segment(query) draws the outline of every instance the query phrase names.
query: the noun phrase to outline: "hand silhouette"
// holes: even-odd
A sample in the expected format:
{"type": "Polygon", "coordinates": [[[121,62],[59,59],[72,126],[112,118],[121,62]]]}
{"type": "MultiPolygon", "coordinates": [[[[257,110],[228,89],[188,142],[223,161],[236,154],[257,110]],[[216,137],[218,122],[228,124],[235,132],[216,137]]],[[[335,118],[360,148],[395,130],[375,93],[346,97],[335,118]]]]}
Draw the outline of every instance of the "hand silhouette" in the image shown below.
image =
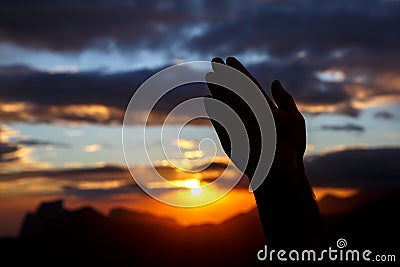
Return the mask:
{"type": "MultiPolygon", "coordinates": [[[[274,118],[277,136],[277,141],[274,159],[272,169],[294,168],[301,164],[306,145],[306,134],[304,118],[299,111],[291,95],[284,89],[279,81],[274,81],[271,86],[272,95],[275,101],[275,104],[264,91],[258,82],[236,58],[232,57],[228,57],[225,62],[220,58],[216,58],[212,59],[214,72],[207,73],[206,81],[211,81],[214,75],[219,75],[218,64],[225,64],[241,72],[251,79],[258,87],[267,101],[272,112],[274,118]]],[[[261,149],[261,135],[257,120],[251,109],[242,98],[230,90],[218,85],[209,82],[208,84],[212,97],[224,103],[233,109],[243,122],[247,132],[250,143],[250,152],[248,164],[246,169],[242,171],[251,179],[253,173],[258,163],[261,149]]],[[[229,157],[231,154],[231,147],[230,138],[227,132],[222,125],[212,119],[213,124],[225,152],[229,157]]],[[[256,88],[254,87],[248,89],[251,90],[256,88]]]]}
{"type": "MultiPolygon", "coordinates": [[[[244,74],[258,86],[245,89],[252,90],[260,90],[264,98],[259,101],[267,102],[274,118],[276,130],[276,143],[275,154],[270,171],[261,186],[254,191],[258,210],[268,246],[279,249],[288,248],[318,248],[325,243],[325,236],[318,206],[304,170],[303,157],[306,145],[306,131],[304,118],[299,111],[292,96],[285,90],[279,81],[274,81],[271,86],[272,95],[275,102],[270,99],[258,82],[238,60],[232,57],[228,57],[225,62],[220,58],[213,58],[213,72],[206,74],[206,81],[213,98],[226,104],[237,114],[245,126],[250,146],[248,165],[240,169],[251,179],[258,164],[264,164],[259,162],[261,149],[261,133],[258,122],[250,107],[240,96],[228,89],[210,82],[215,80],[214,75],[221,75],[226,78],[219,67],[221,63],[231,67],[244,74]]],[[[231,157],[231,148],[230,137],[222,124],[230,122],[222,122],[221,123],[211,120],[225,152],[235,164],[235,159],[231,157]]]]}

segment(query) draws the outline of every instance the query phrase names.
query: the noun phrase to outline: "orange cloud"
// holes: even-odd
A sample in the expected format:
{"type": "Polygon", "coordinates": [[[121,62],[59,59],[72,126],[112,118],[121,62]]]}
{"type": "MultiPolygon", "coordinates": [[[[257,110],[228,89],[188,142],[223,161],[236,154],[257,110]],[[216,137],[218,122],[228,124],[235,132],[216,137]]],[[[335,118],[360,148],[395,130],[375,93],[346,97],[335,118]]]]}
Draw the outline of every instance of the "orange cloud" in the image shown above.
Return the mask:
{"type": "MultiPolygon", "coordinates": [[[[5,143],[9,141],[9,138],[18,136],[19,134],[19,132],[17,130],[13,129],[8,126],[4,124],[1,124],[0,127],[0,143],[5,143]]],[[[0,110],[2,108],[1,104],[0,106],[0,110]]]]}
{"type": "Polygon", "coordinates": [[[184,157],[188,159],[200,158],[202,155],[202,151],[200,150],[195,150],[193,151],[185,151],[184,153],[184,157]]]}
{"type": "Polygon", "coordinates": [[[84,151],[90,153],[98,151],[101,149],[101,145],[97,144],[90,144],[92,145],[88,145],[84,147],[84,151]]]}
{"type": "Polygon", "coordinates": [[[9,103],[0,103],[0,119],[3,121],[18,121],[51,122],[57,121],[67,123],[100,123],[104,124],[109,123],[121,123],[125,111],[115,107],[110,107],[98,104],[84,104],[62,105],[55,105],[41,106],[24,102],[11,102],[9,103]]]}
{"type": "Polygon", "coordinates": [[[181,148],[182,149],[192,149],[196,147],[197,146],[197,142],[193,140],[181,139],[175,139],[174,141],[173,139],[173,144],[181,148]]]}
{"type": "Polygon", "coordinates": [[[0,174],[3,173],[17,172],[27,170],[40,170],[48,168],[52,166],[50,162],[41,162],[36,159],[32,155],[35,149],[35,148],[26,146],[19,143],[11,142],[9,138],[19,136],[19,132],[3,124],[4,125],[0,125],[0,174]]]}
{"type": "Polygon", "coordinates": [[[315,147],[313,144],[307,144],[306,147],[306,151],[313,151],[315,147]]]}
{"type": "Polygon", "coordinates": [[[348,198],[354,196],[359,193],[359,189],[353,188],[344,188],[326,187],[313,187],[313,190],[316,197],[318,201],[319,201],[328,195],[333,196],[340,198],[348,198]]]}

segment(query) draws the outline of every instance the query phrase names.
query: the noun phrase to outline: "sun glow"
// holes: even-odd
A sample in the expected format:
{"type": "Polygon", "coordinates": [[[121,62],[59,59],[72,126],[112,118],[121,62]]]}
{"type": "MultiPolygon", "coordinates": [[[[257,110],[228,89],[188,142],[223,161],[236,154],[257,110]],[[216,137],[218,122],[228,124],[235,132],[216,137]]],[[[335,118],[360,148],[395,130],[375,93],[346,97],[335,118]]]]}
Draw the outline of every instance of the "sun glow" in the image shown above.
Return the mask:
{"type": "Polygon", "coordinates": [[[200,181],[196,179],[189,179],[184,181],[184,186],[189,189],[191,190],[192,195],[197,196],[201,194],[202,192],[202,188],[200,186],[200,181]]]}
{"type": "Polygon", "coordinates": [[[334,196],[340,198],[349,198],[355,196],[358,192],[359,194],[359,190],[355,188],[343,188],[325,187],[314,187],[313,190],[316,197],[318,201],[322,200],[325,197],[329,195],[334,196]]]}
{"type": "Polygon", "coordinates": [[[196,187],[198,188],[192,188],[191,191],[192,195],[198,196],[199,195],[203,192],[202,191],[201,187],[196,187]]]}
{"type": "Polygon", "coordinates": [[[172,180],[168,182],[170,183],[160,182],[153,182],[146,185],[150,188],[171,188],[176,187],[190,189],[192,195],[196,196],[200,195],[203,191],[202,189],[200,180],[196,179],[189,179],[185,180],[172,180]]]}
{"type": "Polygon", "coordinates": [[[190,189],[195,188],[200,186],[200,181],[196,179],[187,179],[189,180],[185,180],[183,183],[184,187],[188,188],[190,189]]]}

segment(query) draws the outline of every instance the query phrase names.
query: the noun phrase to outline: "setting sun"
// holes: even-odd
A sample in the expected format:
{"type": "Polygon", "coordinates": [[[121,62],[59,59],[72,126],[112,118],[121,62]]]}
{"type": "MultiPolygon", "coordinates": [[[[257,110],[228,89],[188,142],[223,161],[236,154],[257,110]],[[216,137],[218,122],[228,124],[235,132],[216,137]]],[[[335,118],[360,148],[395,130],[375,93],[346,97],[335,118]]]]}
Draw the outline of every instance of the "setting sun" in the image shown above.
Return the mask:
{"type": "Polygon", "coordinates": [[[202,190],[200,186],[200,181],[196,179],[189,179],[184,181],[184,186],[187,188],[191,189],[192,196],[193,195],[197,196],[200,195],[202,192],[202,190]]]}
{"type": "Polygon", "coordinates": [[[191,191],[192,194],[196,196],[200,195],[202,192],[202,191],[201,187],[195,187],[197,188],[192,188],[191,191]]]}
{"type": "MultiPolygon", "coordinates": [[[[201,187],[201,183],[200,180],[196,179],[189,179],[185,180],[173,180],[168,182],[171,184],[177,187],[190,189],[192,195],[196,196],[200,195],[203,191],[201,187]]],[[[151,186],[153,186],[156,184],[152,183],[151,186]]]]}

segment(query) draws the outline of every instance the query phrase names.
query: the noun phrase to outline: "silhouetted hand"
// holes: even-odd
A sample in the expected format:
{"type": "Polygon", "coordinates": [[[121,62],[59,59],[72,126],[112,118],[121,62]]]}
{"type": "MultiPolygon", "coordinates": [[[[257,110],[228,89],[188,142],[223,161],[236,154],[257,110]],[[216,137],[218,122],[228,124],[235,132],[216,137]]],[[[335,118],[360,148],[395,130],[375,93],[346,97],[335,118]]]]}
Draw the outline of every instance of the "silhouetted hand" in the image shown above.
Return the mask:
{"type": "MultiPolygon", "coordinates": [[[[250,86],[247,90],[260,90],[265,99],[260,99],[263,103],[267,101],[275,122],[276,130],[276,146],[274,159],[270,171],[261,186],[257,188],[254,192],[258,210],[268,246],[278,249],[289,248],[319,248],[323,246],[326,239],[320,214],[312,189],[306,176],[303,161],[306,144],[306,135],[305,122],[292,97],[282,86],[279,81],[274,81],[271,86],[273,102],[268,96],[257,81],[237,59],[230,57],[225,62],[220,58],[212,59],[214,72],[207,73],[206,80],[213,98],[224,103],[234,110],[245,126],[247,133],[250,147],[248,165],[241,170],[251,179],[258,164],[263,164],[263,161],[259,163],[261,147],[261,134],[257,120],[251,109],[241,97],[227,88],[211,83],[216,80],[214,75],[224,75],[222,68],[218,68],[219,64],[225,64],[236,69],[251,79],[258,87],[250,86]]],[[[227,155],[231,158],[231,147],[229,135],[222,125],[212,120],[213,125],[220,140],[222,146],[227,155]]],[[[233,163],[236,159],[232,158],[233,163]]]]}
{"type": "MultiPolygon", "coordinates": [[[[275,101],[275,104],[265,92],[259,83],[237,59],[232,57],[228,57],[225,62],[220,58],[214,58],[211,62],[227,65],[238,70],[250,78],[258,87],[267,101],[272,112],[275,121],[277,140],[275,155],[272,168],[278,170],[284,168],[296,168],[298,163],[302,164],[302,160],[306,145],[306,134],[304,118],[299,111],[291,95],[284,89],[279,81],[274,81],[271,86],[272,95],[275,101]]],[[[234,110],[238,114],[245,126],[250,142],[250,151],[249,162],[246,170],[242,170],[250,179],[258,163],[261,149],[261,135],[257,121],[250,107],[237,95],[228,89],[211,83],[207,83],[213,98],[223,102],[234,110]]],[[[214,127],[217,133],[225,153],[229,156],[231,155],[231,147],[229,135],[223,127],[219,123],[212,121],[214,127]]],[[[218,65],[214,64],[213,67],[214,72],[208,73],[206,79],[208,81],[212,80],[212,75],[219,75],[218,65]]],[[[251,90],[255,89],[255,86],[248,89],[251,90]]]]}

